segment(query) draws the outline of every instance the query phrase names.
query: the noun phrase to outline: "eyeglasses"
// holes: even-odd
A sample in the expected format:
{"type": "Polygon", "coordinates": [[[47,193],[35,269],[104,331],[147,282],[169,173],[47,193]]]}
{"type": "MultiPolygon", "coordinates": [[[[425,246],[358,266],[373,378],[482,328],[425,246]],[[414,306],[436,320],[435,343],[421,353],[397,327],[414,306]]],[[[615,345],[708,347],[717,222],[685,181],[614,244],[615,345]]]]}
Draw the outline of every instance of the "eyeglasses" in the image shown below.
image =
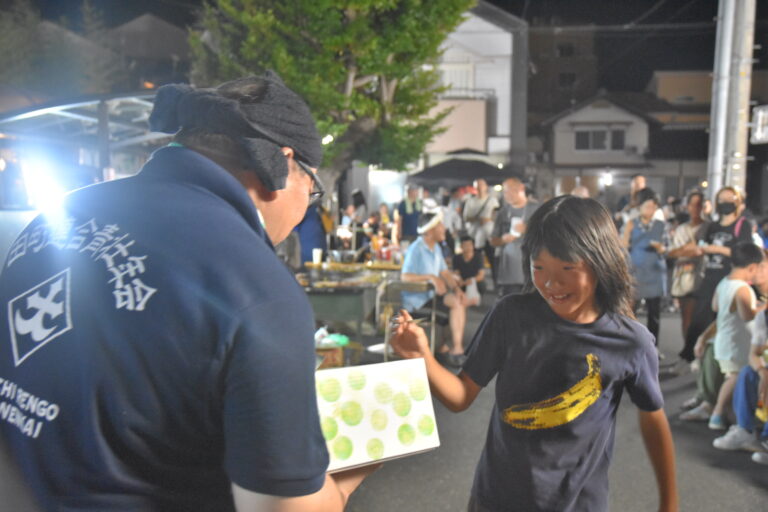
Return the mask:
{"type": "Polygon", "coordinates": [[[309,195],[309,206],[317,205],[325,194],[325,190],[321,182],[314,171],[312,171],[309,166],[300,160],[294,159],[297,164],[305,173],[309,175],[313,183],[313,188],[309,195]]]}

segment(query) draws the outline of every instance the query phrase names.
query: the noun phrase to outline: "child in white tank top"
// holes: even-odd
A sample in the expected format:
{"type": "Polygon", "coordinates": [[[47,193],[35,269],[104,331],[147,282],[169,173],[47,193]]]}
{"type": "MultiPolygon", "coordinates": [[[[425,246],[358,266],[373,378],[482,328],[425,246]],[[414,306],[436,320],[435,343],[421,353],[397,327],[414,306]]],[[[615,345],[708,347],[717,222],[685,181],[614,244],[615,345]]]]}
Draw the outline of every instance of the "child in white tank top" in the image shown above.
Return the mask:
{"type": "Polygon", "coordinates": [[[742,242],[732,248],[732,270],[718,285],[712,300],[712,308],[717,314],[717,331],[714,341],[715,357],[725,378],[718,395],[718,399],[709,421],[709,428],[720,431],[727,427],[723,415],[726,407],[730,405],[737,376],[741,368],[748,363],[752,321],[756,315],[764,306],[758,307],[755,294],[749,283],[754,278],[758,268],[764,257],[763,250],[751,242],[742,242]]]}

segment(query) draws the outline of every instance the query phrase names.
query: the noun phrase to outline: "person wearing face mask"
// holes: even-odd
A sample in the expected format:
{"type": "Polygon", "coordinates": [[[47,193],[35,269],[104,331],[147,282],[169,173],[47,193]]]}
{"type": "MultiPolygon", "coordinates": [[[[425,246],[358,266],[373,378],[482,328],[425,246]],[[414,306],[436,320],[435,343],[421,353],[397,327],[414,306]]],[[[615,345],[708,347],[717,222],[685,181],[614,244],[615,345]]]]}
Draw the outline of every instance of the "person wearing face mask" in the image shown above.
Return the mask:
{"type": "Polygon", "coordinates": [[[694,358],[693,350],[697,339],[714,319],[715,315],[710,305],[717,285],[731,270],[731,250],[738,242],[748,242],[752,240],[752,223],[743,216],[744,204],[744,196],[739,190],[731,186],[727,186],[720,189],[716,195],[715,208],[718,220],[709,224],[701,233],[694,256],[704,256],[704,276],[696,294],[696,307],[686,334],[684,347],[679,356],[691,362],[694,358]]]}

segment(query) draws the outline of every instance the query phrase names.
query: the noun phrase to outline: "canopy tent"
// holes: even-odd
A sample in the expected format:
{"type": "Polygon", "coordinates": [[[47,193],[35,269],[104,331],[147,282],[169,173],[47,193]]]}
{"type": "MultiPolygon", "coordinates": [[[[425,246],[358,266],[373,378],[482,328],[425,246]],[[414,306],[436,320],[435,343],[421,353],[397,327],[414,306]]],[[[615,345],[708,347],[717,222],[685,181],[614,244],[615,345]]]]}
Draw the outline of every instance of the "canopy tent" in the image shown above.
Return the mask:
{"type": "Polygon", "coordinates": [[[147,120],[153,107],[154,91],[147,90],[131,94],[127,93],[85,96],[66,102],[53,102],[25,107],[12,111],[0,113],[0,148],[33,146],[38,153],[45,147],[47,153],[56,154],[57,166],[63,166],[62,153],[74,154],[72,161],[88,161],[102,169],[117,166],[113,159],[123,153],[142,155],[132,172],[136,171],[140,165],[153,150],[170,140],[171,136],[164,133],[150,132],[147,120]],[[83,158],[83,152],[90,153],[91,157],[83,158]]]}
{"type": "Polygon", "coordinates": [[[66,102],[56,102],[27,106],[17,110],[0,113],[0,152],[6,171],[0,173],[0,209],[38,207],[48,201],[45,197],[78,188],[97,181],[135,174],[153,151],[171,140],[171,135],[150,131],[147,121],[153,106],[154,91],[143,91],[136,94],[91,95],[66,102]]]}
{"type": "Polygon", "coordinates": [[[500,169],[496,166],[477,160],[452,158],[411,175],[407,178],[406,183],[427,187],[436,186],[451,188],[471,185],[475,179],[485,179],[490,186],[499,184],[511,175],[509,171],[500,169]]]}

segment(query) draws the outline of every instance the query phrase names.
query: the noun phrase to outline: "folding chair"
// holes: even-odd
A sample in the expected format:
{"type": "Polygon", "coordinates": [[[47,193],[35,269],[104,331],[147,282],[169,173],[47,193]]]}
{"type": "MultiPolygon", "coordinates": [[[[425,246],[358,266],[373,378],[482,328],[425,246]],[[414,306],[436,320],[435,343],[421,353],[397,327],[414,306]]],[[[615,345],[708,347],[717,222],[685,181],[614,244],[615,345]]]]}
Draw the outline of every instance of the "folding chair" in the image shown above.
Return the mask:
{"type": "MultiPolygon", "coordinates": [[[[384,327],[384,360],[387,361],[389,356],[389,343],[392,332],[388,324],[392,316],[401,308],[402,298],[401,292],[421,292],[434,291],[434,285],[430,282],[408,282],[400,280],[392,280],[387,282],[379,301],[378,316],[384,327]]],[[[437,311],[437,301],[441,299],[434,292],[432,299],[423,307],[416,310],[411,313],[414,319],[421,318],[428,318],[430,349],[433,353],[435,349],[436,329],[438,324],[447,324],[447,314],[437,311]]]]}

